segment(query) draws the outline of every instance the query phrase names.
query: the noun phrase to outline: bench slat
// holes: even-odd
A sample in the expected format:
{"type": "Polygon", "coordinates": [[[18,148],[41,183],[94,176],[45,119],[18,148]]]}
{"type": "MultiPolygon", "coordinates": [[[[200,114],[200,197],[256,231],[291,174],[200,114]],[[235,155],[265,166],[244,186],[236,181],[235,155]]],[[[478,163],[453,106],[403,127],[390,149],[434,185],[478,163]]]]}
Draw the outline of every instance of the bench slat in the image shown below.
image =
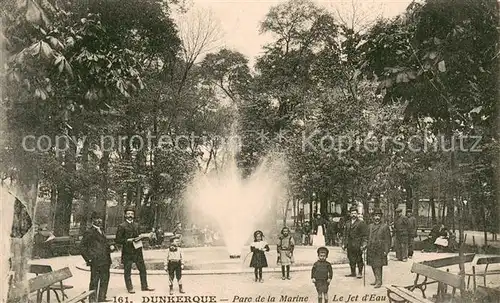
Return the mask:
{"type": "Polygon", "coordinates": [[[429,278],[446,284],[451,286],[455,288],[464,289],[465,286],[461,277],[432,267],[424,264],[414,263],[412,267],[411,272],[425,276],[429,278]]]}
{"type": "Polygon", "coordinates": [[[45,274],[53,271],[51,266],[49,265],[31,264],[30,267],[29,272],[32,273],[39,275],[40,274],[45,274]]]}
{"type": "Polygon", "coordinates": [[[402,287],[399,287],[394,285],[392,286],[385,286],[388,290],[389,291],[394,293],[404,299],[410,302],[412,302],[433,303],[433,302],[427,299],[422,297],[417,294],[410,291],[402,287]]]}
{"type": "MultiPolygon", "coordinates": [[[[440,259],[424,261],[419,264],[422,264],[427,265],[434,268],[438,268],[445,267],[453,265],[458,265],[460,262],[460,256],[452,256],[454,257],[449,257],[440,259]]],[[[464,255],[464,263],[468,263],[473,261],[475,254],[468,254],[464,255]]]]}
{"type": "MultiPolygon", "coordinates": [[[[68,267],[37,276],[29,279],[27,285],[29,294],[36,291],[41,290],[71,277],[72,277],[72,273],[68,267]]],[[[23,281],[13,285],[9,292],[9,300],[15,300],[20,298],[26,294],[25,285],[26,287],[26,282],[23,281]]]]}
{"type": "Polygon", "coordinates": [[[477,259],[476,265],[496,264],[500,263],[500,256],[493,256],[491,257],[481,257],[477,259]]]}
{"type": "Polygon", "coordinates": [[[87,298],[95,292],[94,290],[89,290],[91,291],[86,291],[75,297],[70,299],[68,299],[62,302],[63,303],[74,303],[79,302],[87,298]]]}
{"type": "Polygon", "coordinates": [[[35,277],[29,280],[29,288],[31,292],[51,286],[51,285],[62,281],[71,277],[72,277],[72,273],[68,267],[64,267],[66,268],[61,269],[35,277]]]}

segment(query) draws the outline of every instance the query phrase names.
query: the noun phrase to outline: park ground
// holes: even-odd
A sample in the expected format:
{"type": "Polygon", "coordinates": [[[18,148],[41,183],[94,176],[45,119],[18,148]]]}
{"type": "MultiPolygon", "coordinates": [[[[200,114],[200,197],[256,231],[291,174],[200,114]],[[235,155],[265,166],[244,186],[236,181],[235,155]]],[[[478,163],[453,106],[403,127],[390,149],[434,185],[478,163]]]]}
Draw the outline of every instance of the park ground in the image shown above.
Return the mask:
{"type": "MultiPolygon", "coordinates": [[[[274,302],[269,297],[274,297],[276,302],[280,302],[283,296],[309,302],[316,302],[316,294],[314,286],[311,282],[309,270],[298,271],[294,272],[292,267],[292,280],[282,280],[279,272],[264,272],[264,283],[254,283],[252,273],[247,273],[216,275],[193,275],[187,274],[182,277],[186,296],[215,296],[217,301],[236,302],[242,302],[243,298],[251,298],[251,302],[256,302],[256,298],[260,296],[265,298],[263,302],[274,302]]],[[[347,302],[350,296],[352,302],[362,302],[371,296],[372,301],[387,302],[385,287],[375,289],[368,284],[374,280],[370,267],[366,273],[366,285],[363,285],[363,279],[350,278],[343,276],[349,272],[348,264],[334,265],[334,277],[330,287],[330,302],[347,302]]],[[[126,291],[122,274],[111,274],[108,296],[114,302],[164,302],[152,300],[151,296],[168,296],[168,275],[148,275],[149,286],[156,290],[152,292],[140,292],[139,276],[135,273],[132,277],[136,293],[131,295],[126,291]]],[[[427,253],[415,252],[414,257],[406,262],[396,261],[393,252],[389,257],[389,266],[384,268],[384,284],[409,285],[413,283],[414,275],[410,273],[413,262],[442,258],[457,254],[439,253],[427,253]]],[[[74,276],[64,282],[75,287],[69,291],[70,297],[86,290],[89,282],[90,272],[76,268],[84,262],[80,256],[68,256],[48,259],[42,259],[32,260],[37,264],[50,264],[54,270],[68,266],[74,276]]],[[[500,279],[494,276],[488,280],[488,286],[500,286],[500,279]]],[[[457,272],[459,267],[455,266],[449,272],[457,272]]],[[[338,253],[343,253],[339,248],[331,248],[338,253]]],[[[177,285],[175,285],[175,295],[179,295],[177,285]]],[[[145,259],[152,251],[145,251],[145,259]]],[[[114,253],[115,257],[120,253],[114,253]]],[[[433,289],[429,288],[431,294],[433,289]]]]}

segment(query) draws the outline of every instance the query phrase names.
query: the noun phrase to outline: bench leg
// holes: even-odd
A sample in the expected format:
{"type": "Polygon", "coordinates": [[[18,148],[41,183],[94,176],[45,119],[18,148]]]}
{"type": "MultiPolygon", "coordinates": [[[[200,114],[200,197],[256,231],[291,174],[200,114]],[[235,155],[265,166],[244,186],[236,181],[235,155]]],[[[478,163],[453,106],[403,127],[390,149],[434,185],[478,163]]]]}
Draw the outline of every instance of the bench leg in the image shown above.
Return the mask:
{"type": "MultiPolygon", "coordinates": [[[[387,292],[387,296],[389,300],[390,303],[403,303],[408,301],[404,299],[401,300],[400,298],[399,300],[394,298],[395,297],[391,296],[391,294],[395,294],[394,293],[388,290],[387,292]]],[[[396,295],[399,299],[400,297],[396,295]]]]}
{"type": "Polygon", "coordinates": [[[38,290],[37,293],[37,298],[36,302],[39,303],[43,302],[42,301],[42,299],[43,291],[38,290]]]}
{"type": "Polygon", "coordinates": [[[476,279],[475,266],[472,267],[473,277],[473,290],[475,291],[477,287],[476,283],[476,279]]]}
{"type": "Polygon", "coordinates": [[[56,290],[54,289],[51,290],[54,292],[54,293],[58,302],[60,303],[61,301],[61,299],[60,299],[58,294],[56,290]]]}

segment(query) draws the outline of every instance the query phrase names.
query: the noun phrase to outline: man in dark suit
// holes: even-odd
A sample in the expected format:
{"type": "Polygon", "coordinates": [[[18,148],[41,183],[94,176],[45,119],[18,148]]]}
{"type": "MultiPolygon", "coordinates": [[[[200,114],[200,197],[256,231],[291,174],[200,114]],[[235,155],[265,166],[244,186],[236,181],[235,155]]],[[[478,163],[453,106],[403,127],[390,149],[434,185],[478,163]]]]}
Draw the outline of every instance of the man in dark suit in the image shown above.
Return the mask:
{"type": "Polygon", "coordinates": [[[407,217],[402,214],[402,209],[398,208],[396,211],[396,218],[394,222],[395,244],[396,258],[400,261],[406,262],[408,258],[408,250],[409,228],[409,222],[407,217]]]}
{"type": "Polygon", "coordinates": [[[378,208],[373,211],[373,222],[369,226],[369,231],[366,256],[367,265],[371,265],[375,278],[375,282],[370,284],[375,286],[375,288],[380,288],[382,284],[382,278],[383,266],[388,266],[388,255],[391,245],[391,235],[389,227],[386,223],[382,223],[381,219],[382,217],[382,210],[378,208]]]}
{"type": "Polygon", "coordinates": [[[347,254],[349,261],[351,272],[347,277],[356,277],[361,279],[364,267],[362,251],[365,249],[367,244],[368,228],[365,222],[359,219],[357,207],[353,205],[350,209],[350,215],[351,219],[345,223],[343,249],[347,249],[347,254]],[[358,275],[356,275],[356,267],[358,267],[358,275]]]}
{"type": "Polygon", "coordinates": [[[132,294],[135,293],[132,283],[131,276],[132,264],[135,263],[139,272],[141,284],[141,291],[153,291],[154,289],[148,287],[147,278],[147,274],[143,256],[142,245],[140,245],[142,240],[140,233],[139,225],[134,222],[135,212],[133,208],[125,208],[125,221],[118,226],[115,241],[117,244],[122,246],[122,253],[121,260],[124,266],[124,279],[128,292],[132,294]]]}
{"type": "Polygon", "coordinates": [[[414,239],[417,235],[417,223],[416,219],[413,215],[412,209],[407,209],[406,214],[408,218],[409,225],[409,229],[408,234],[409,235],[408,242],[408,257],[411,259],[413,257],[414,249],[414,239]]]}
{"type": "Polygon", "coordinates": [[[97,302],[109,302],[112,300],[107,300],[106,297],[110,275],[111,258],[110,254],[114,247],[109,245],[103,230],[103,217],[95,212],[91,214],[92,225],[84,234],[81,243],[81,254],[84,259],[91,269],[91,275],[90,279],[89,290],[95,290],[91,302],[95,301],[95,296],[97,293],[97,302]]]}

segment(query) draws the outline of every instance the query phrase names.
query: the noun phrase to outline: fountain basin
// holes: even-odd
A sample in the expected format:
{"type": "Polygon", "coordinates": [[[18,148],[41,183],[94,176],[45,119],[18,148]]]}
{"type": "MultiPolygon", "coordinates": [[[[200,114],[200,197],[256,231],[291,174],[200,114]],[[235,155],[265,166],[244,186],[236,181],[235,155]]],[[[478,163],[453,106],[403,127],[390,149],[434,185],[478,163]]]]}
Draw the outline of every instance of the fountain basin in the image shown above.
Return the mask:
{"type": "MultiPolygon", "coordinates": [[[[229,258],[227,251],[225,247],[199,247],[197,248],[184,248],[183,253],[185,266],[183,271],[183,275],[201,275],[230,274],[249,273],[253,272],[253,268],[249,267],[251,256],[250,247],[244,247],[239,258],[229,258]]],[[[291,271],[310,271],[313,264],[317,259],[317,248],[308,246],[297,246],[294,254],[295,262],[291,267],[291,271]]],[[[143,252],[148,275],[166,275],[164,268],[164,261],[167,255],[167,249],[161,250],[146,250],[143,252]]],[[[338,247],[329,247],[330,251],[328,261],[336,267],[347,267],[348,260],[346,254],[338,247]]],[[[275,249],[266,254],[269,267],[263,269],[264,272],[280,272],[281,268],[277,263],[277,253],[275,249]]],[[[123,274],[123,265],[120,260],[120,253],[112,255],[112,263],[110,272],[113,274],[123,274]]],[[[83,263],[75,267],[81,270],[90,271],[90,268],[83,263]]],[[[134,264],[132,270],[132,274],[139,274],[134,264]]]]}

